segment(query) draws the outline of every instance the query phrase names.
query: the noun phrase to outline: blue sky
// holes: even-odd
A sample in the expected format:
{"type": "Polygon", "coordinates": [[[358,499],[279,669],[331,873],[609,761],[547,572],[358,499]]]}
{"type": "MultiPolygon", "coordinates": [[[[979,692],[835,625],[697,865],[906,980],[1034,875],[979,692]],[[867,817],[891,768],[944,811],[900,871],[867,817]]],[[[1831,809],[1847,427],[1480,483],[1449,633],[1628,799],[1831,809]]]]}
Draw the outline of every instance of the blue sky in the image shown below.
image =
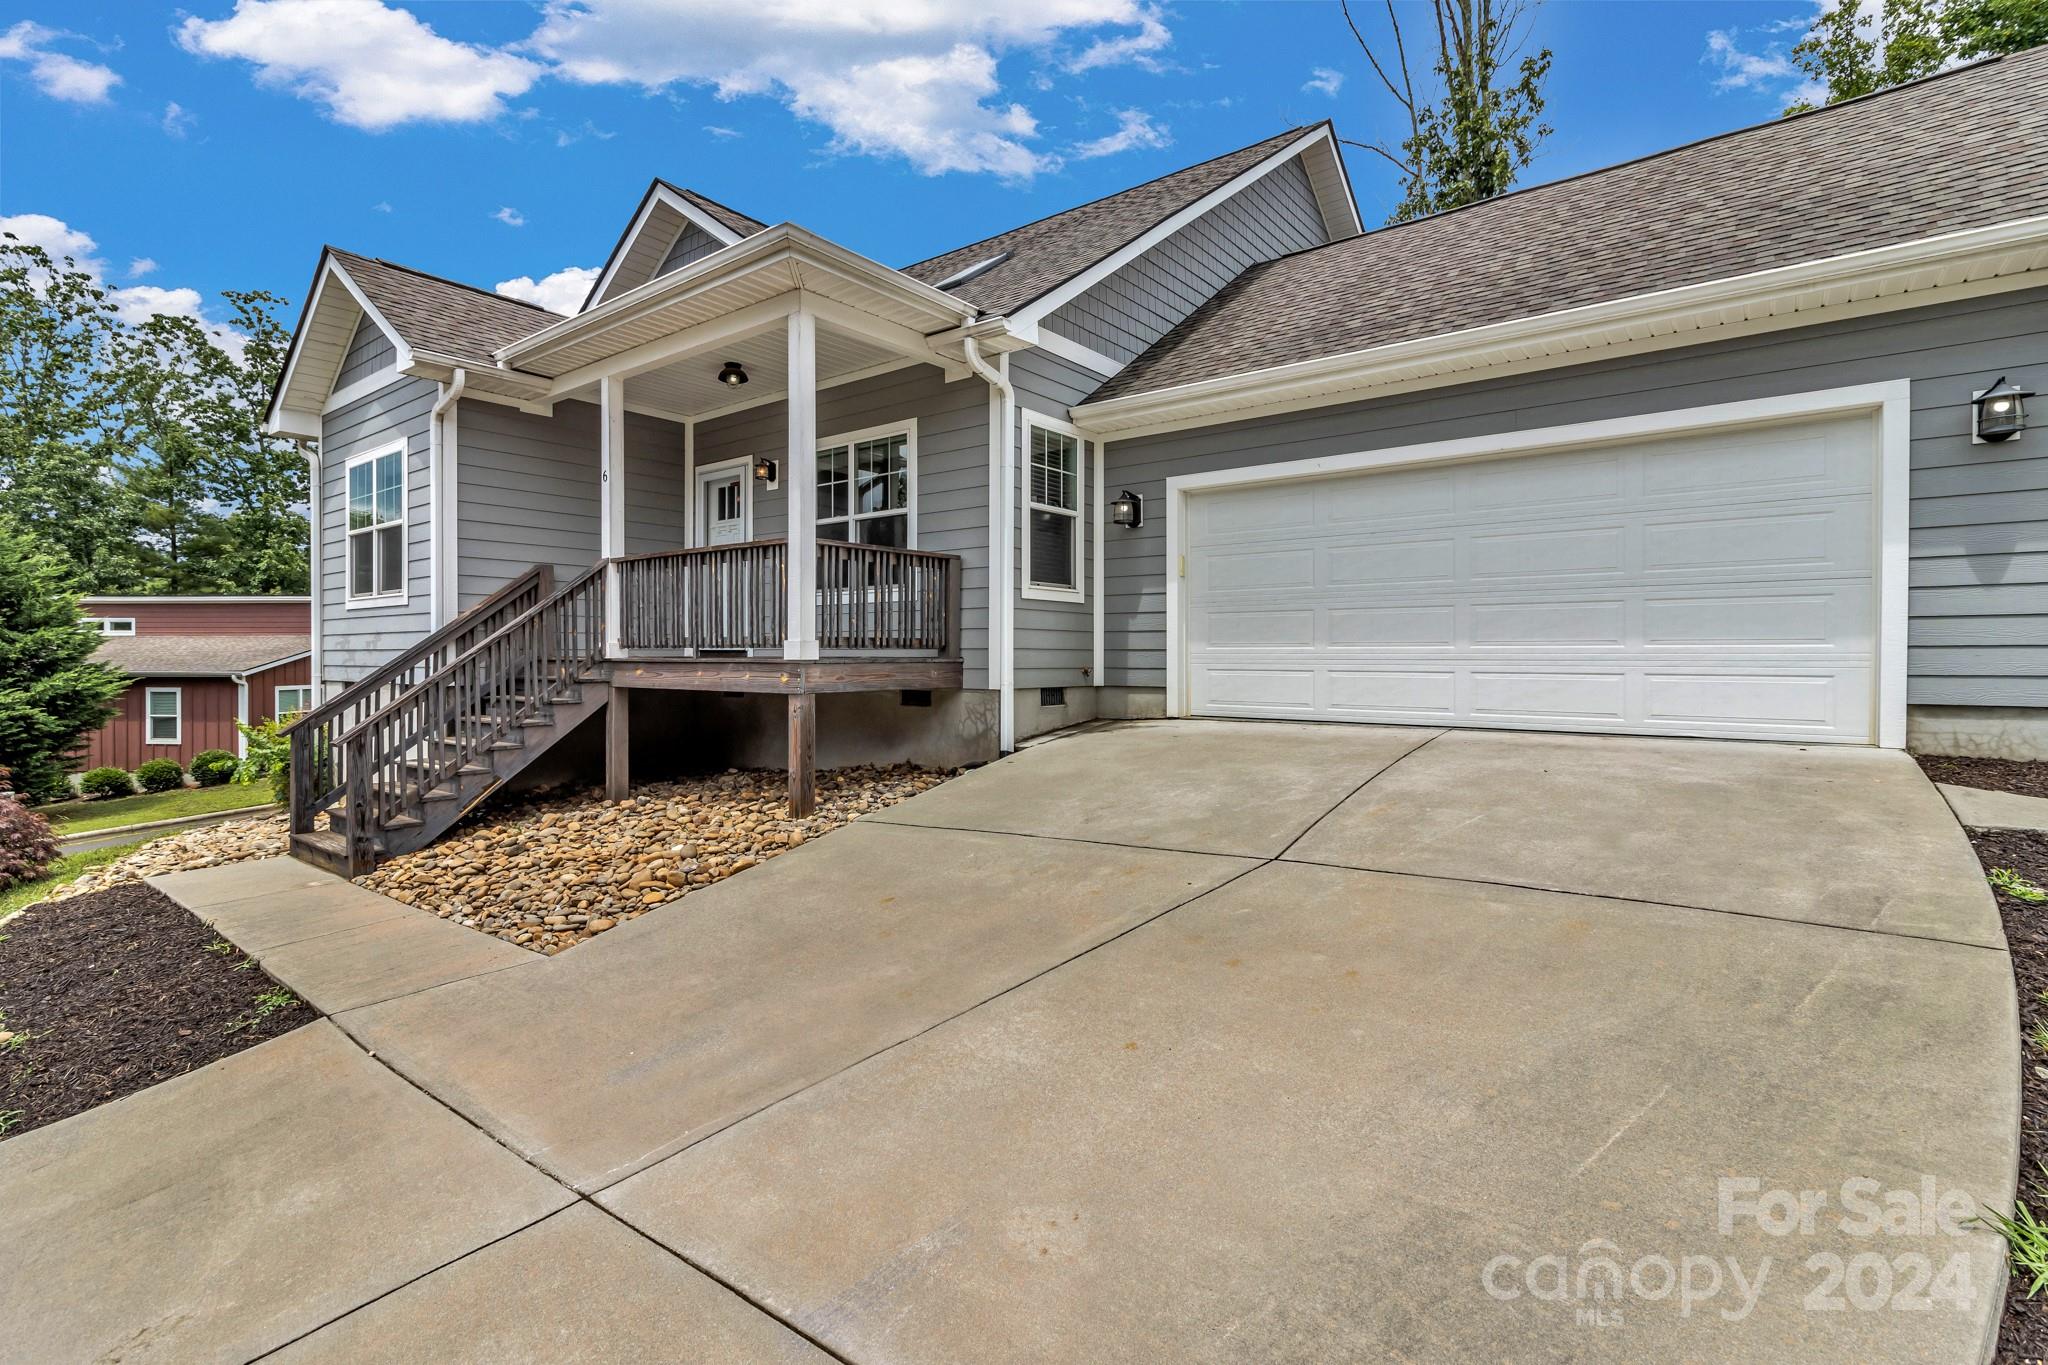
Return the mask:
{"type": "MultiPolygon", "coordinates": [[[[222,316],[218,290],[262,287],[298,303],[323,241],[545,301],[580,294],[578,271],[598,267],[652,175],[689,185],[767,221],[792,220],[897,266],[1307,122],[1331,116],[1348,138],[1395,137],[1397,109],[1373,79],[1335,6],[1296,0],[1155,4],[1148,0],[444,0],[186,0],[187,8],[26,0],[0,30],[0,225],[89,259],[126,308],[222,316]]],[[[1546,119],[1555,129],[1526,182],[1557,178],[1776,116],[1797,84],[1784,52],[1815,12],[1816,0],[1552,0],[1534,13],[1531,42],[1555,52],[1546,119]]],[[[1365,220],[1378,223],[1397,196],[1389,170],[1369,153],[1348,153],[1365,220]]],[[[1384,34],[1385,15],[1368,1],[1357,9],[1370,34],[1384,34]]],[[[1399,6],[1419,35],[1427,11],[1405,0],[1399,6]]]]}

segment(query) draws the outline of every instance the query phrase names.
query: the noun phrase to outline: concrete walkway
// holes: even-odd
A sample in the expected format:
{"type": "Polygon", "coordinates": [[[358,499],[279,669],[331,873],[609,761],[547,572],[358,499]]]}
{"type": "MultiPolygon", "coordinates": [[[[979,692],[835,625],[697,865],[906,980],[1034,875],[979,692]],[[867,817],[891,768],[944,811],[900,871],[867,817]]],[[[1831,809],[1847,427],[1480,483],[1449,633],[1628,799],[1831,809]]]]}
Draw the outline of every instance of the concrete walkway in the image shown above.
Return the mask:
{"type": "Polygon", "coordinates": [[[2010,968],[1998,918],[1960,827],[1903,755],[1862,750],[1228,722],[1135,723],[1039,745],[621,927],[561,958],[538,958],[286,863],[245,864],[161,883],[333,1017],[194,1074],[0,1146],[0,1244],[27,1249],[0,1278],[0,1353],[26,1358],[689,1358],[702,1360],[1979,1359],[1994,1333],[2003,1279],[2001,1243],[1976,1228],[1905,1216],[1901,1200],[2007,1205],[2014,1190],[2018,1060],[2010,968]],[[1892,1198],[1893,1220],[1866,1232],[1849,1200],[1892,1198]]]}
{"type": "Polygon", "coordinates": [[[2048,798],[1948,784],[1936,784],[1960,822],[1969,828],[2048,831],[2048,798]]]}

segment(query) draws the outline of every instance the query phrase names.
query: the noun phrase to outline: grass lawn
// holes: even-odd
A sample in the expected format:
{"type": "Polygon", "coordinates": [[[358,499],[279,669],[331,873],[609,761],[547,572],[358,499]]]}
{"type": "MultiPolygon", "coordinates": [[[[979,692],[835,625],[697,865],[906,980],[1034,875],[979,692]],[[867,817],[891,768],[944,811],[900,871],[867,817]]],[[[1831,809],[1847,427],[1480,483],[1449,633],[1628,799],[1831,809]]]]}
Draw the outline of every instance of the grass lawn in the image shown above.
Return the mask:
{"type": "Polygon", "coordinates": [[[92,801],[76,800],[39,807],[58,835],[69,835],[151,821],[209,814],[269,803],[268,784],[237,784],[233,782],[213,787],[202,787],[92,801]]]}
{"type": "Polygon", "coordinates": [[[61,857],[51,864],[43,876],[33,881],[18,884],[0,892],[0,923],[17,912],[41,900],[52,891],[75,880],[90,869],[115,860],[131,852],[148,840],[139,839],[132,843],[61,857]]]}

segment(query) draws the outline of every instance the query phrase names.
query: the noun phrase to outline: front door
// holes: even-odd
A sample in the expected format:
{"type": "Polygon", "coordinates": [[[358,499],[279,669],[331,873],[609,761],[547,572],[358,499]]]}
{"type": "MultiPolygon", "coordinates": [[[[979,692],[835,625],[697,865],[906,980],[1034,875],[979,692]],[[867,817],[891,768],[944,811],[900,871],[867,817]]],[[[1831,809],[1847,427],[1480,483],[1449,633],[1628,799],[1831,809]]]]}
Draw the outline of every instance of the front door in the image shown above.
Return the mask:
{"type": "Polygon", "coordinates": [[[713,546],[740,543],[747,538],[744,499],[744,466],[731,469],[707,471],[700,476],[699,484],[702,545],[713,546]]]}

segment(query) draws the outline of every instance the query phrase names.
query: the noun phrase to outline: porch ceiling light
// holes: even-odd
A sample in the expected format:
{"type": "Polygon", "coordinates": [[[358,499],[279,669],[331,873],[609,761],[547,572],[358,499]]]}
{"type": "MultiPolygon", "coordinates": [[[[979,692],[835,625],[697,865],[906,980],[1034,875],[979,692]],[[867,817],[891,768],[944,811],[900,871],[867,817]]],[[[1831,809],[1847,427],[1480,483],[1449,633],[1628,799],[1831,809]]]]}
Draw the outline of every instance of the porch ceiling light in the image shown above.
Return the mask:
{"type": "Polygon", "coordinates": [[[753,477],[757,480],[766,483],[773,483],[776,479],[778,471],[778,463],[774,460],[766,457],[756,458],[752,468],[753,477]]]}
{"type": "Polygon", "coordinates": [[[2025,399],[2036,395],[2002,376],[1988,388],[1973,396],[1973,436],[1978,441],[1988,443],[2004,442],[2017,436],[2026,429],[2025,399]]]}
{"type": "Polygon", "coordinates": [[[726,360],[717,377],[719,382],[729,387],[736,388],[749,382],[749,378],[741,362],[734,360],[726,360]]]}
{"type": "Polygon", "coordinates": [[[1137,528],[1143,525],[1143,496],[1125,490],[1109,503],[1109,509],[1113,525],[1124,528],[1137,528]]]}

